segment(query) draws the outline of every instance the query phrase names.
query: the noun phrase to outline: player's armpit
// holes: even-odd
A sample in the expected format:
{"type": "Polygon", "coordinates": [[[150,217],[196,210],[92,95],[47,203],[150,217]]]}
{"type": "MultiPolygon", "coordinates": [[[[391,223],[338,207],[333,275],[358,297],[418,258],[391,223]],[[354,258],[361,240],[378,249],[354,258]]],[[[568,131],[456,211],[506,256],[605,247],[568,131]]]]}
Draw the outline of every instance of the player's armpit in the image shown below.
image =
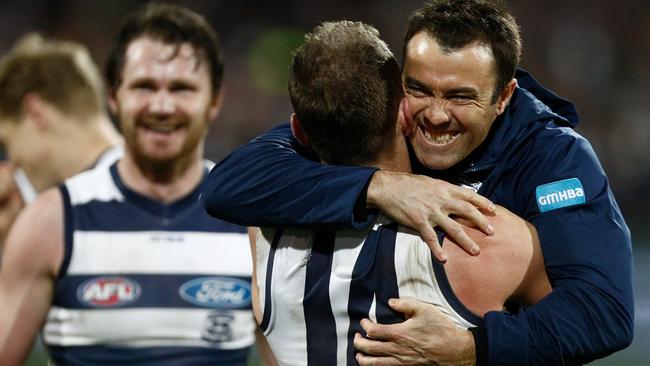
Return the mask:
{"type": "Polygon", "coordinates": [[[277,366],[278,363],[266,338],[262,333],[259,327],[256,330],[256,344],[260,357],[264,366],[277,366]]]}
{"type": "Polygon", "coordinates": [[[0,365],[20,365],[27,356],[34,339],[44,321],[51,304],[54,288],[54,284],[63,256],[63,212],[61,195],[57,189],[51,189],[42,195],[19,215],[8,236],[0,268],[0,365]]]}

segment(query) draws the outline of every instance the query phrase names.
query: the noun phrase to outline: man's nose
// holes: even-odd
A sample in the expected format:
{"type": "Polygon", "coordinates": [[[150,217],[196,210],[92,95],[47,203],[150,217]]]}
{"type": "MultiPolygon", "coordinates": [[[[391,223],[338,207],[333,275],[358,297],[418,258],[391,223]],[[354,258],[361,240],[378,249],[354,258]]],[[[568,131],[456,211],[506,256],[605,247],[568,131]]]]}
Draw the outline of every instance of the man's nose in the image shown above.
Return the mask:
{"type": "Polygon", "coordinates": [[[433,125],[440,125],[451,122],[451,119],[449,109],[447,104],[444,99],[440,98],[432,97],[430,102],[427,106],[425,115],[429,123],[433,125]]]}
{"type": "Polygon", "coordinates": [[[150,103],[149,108],[151,113],[164,114],[174,114],[175,103],[173,98],[167,90],[161,90],[155,93],[150,103]]]}

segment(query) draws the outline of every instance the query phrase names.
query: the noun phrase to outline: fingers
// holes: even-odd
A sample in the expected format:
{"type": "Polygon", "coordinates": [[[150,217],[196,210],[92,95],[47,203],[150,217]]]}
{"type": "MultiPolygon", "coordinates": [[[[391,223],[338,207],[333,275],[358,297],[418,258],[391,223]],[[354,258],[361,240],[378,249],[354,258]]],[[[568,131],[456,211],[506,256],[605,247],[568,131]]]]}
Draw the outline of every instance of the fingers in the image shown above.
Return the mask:
{"type": "Polygon", "coordinates": [[[358,364],[362,366],[383,366],[400,365],[399,361],[392,357],[383,357],[371,356],[360,353],[357,353],[355,357],[358,364]]]}
{"type": "Polygon", "coordinates": [[[367,338],[358,333],[356,333],[354,337],[353,343],[356,350],[363,353],[367,355],[380,356],[386,356],[391,354],[389,347],[389,343],[379,340],[367,338]]]}
{"type": "Polygon", "coordinates": [[[455,243],[470,255],[477,255],[480,253],[480,249],[476,242],[469,237],[460,224],[451,218],[447,218],[439,223],[440,228],[448,235],[454,239],[455,243]]]}
{"type": "Polygon", "coordinates": [[[425,241],[432,252],[434,256],[439,262],[444,263],[448,260],[445,252],[438,241],[438,238],[432,226],[429,222],[427,222],[420,225],[416,229],[420,234],[421,238],[425,241]]]}
{"type": "Polygon", "coordinates": [[[391,308],[399,312],[404,314],[407,319],[408,319],[415,315],[425,307],[429,304],[422,302],[410,297],[404,297],[402,298],[395,298],[389,299],[388,304],[391,308]]]}
{"type": "Polygon", "coordinates": [[[465,200],[480,210],[484,212],[490,213],[494,213],[496,209],[495,205],[487,198],[469,189],[461,188],[466,191],[467,197],[466,195],[465,200]]]}
{"type": "Polygon", "coordinates": [[[453,208],[453,212],[450,213],[468,220],[476,227],[488,235],[492,235],[494,230],[485,214],[493,215],[496,209],[494,204],[491,201],[477,193],[467,188],[455,187],[456,193],[461,201],[457,201],[455,206],[453,208]]]}

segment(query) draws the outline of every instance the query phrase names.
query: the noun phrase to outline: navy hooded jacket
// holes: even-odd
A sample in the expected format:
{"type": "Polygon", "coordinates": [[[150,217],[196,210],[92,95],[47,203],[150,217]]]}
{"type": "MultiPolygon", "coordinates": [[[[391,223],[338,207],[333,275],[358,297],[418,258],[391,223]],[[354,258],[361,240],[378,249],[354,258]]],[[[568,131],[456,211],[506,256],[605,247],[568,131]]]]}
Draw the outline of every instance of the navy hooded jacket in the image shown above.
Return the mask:
{"type": "MultiPolygon", "coordinates": [[[[572,129],[579,123],[574,105],[539,85],[526,71],[517,70],[518,86],[507,109],[494,123],[486,141],[465,160],[446,171],[428,171],[413,159],[415,172],[454,182],[480,186],[478,192],[534,224],[539,235],[547,273],[553,287],[552,293],[535,305],[516,312],[488,312],[483,326],[473,330],[477,345],[477,364],[485,365],[576,365],[605,356],[630,344],[633,333],[633,266],[630,234],[609,186],[607,178],[589,142],[572,129]]],[[[212,170],[201,200],[209,214],[241,225],[270,226],[288,225],[315,228],[363,228],[375,219],[373,212],[364,212],[366,188],[376,169],[322,165],[292,137],[289,126],[284,124],[257,138],[235,151],[212,170]]]]}

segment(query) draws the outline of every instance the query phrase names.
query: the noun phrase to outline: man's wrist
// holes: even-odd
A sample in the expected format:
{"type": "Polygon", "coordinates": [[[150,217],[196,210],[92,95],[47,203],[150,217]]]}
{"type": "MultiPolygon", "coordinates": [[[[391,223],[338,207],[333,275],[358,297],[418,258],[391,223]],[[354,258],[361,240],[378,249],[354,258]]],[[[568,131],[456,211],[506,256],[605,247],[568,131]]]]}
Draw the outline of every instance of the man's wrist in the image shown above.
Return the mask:
{"type": "Polygon", "coordinates": [[[381,190],[385,183],[385,177],[388,172],[377,170],[371,177],[369,181],[365,192],[365,196],[364,207],[367,209],[372,209],[380,207],[380,200],[382,196],[381,190]]]}
{"type": "Polygon", "coordinates": [[[355,203],[353,210],[354,220],[357,221],[365,221],[368,216],[372,214],[371,209],[368,205],[368,191],[374,176],[376,176],[379,171],[376,171],[371,177],[366,184],[364,188],[360,193],[355,203]]]}

